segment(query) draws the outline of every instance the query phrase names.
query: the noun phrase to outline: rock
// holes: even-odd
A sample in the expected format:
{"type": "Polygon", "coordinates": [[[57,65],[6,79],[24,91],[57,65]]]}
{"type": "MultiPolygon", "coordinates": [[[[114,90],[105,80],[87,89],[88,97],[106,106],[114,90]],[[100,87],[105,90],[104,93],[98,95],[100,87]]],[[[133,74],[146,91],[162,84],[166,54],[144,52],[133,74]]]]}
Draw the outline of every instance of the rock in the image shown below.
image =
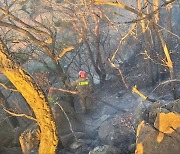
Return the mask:
{"type": "Polygon", "coordinates": [[[179,153],[180,149],[179,143],[180,139],[180,115],[171,112],[169,113],[158,113],[158,114],[155,121],[154,126],[152,126],[148,124],[143,121],[139,124],[137,131],[136,140],[136,154],[140,154],[144,153],[149,154],[165,154],[165,153],[169,154],[173,153],[171,154],[179,153]]]}
{"type": "Polygon", "coordinates": [[[162,107],[172,112],[176,112],[180,114],[180,99],[179,99],[177,100],[176,100],[167,104],[163,106],[162,107]]]}
{"type": "MultiPolygon", "coordinates": [[[[70,150],[74,153],[77,154],[88,153],[92,148],[92,147],[94,140],[86,139],[79,139],[75,140],[70,146],[70,150]]],[[[96,144],[97,146],[97,143],[95,140],[96,144]]]]}
{"type": "Polygon", "coordinates": [[[130,153],[134,153],[136,148],[136,144],[134,143],[130,145],[129,144],[128,149],[130,153]]]}
{"type": "Polygon", "coordinates": [[[90,154],[120,154],[119,150],[116,148],[112,146],[108,145],[103,145],[105,146],[100,146],[96,147],[92,150],[88,153],[90,154]]]}
{"type": "Polygon", "coordinates": [[[54,112],[53,112],[57,128],[59,136],[62,136],[67,135],[72,133],[72,129],[75,132],[83,132],[84,130],[84,125],[82,121],[81,117],[72,112],[71,113],[64,111],[64,113],[58,105],[57,105],[55,106],[54,107],[54,112]]]}
{"type": "Polygon", "coordinates": [[[67,148],[71,145],[69,144],[72,144],[75,139],[75,135],[77,139],[82,138],[85,136],[85,133],[81,132],[73,132],[75,133],[71,133],[66,135],[60,136],[60,141],[61,139],[62,145],[66,148],[67,148]]]}
{"type": "Polygon", "coordinates": [[[170,136],[173,136],[170,134],[172,134],[176,135],[174,137],[180,140],[180,136],[179,132],[180,128],[180,114],[175,113],[171,112],[169,113],[159,113],[157,116],[156,120],[154,124],[154,127],[162,133],[166,134],[170,136]]]}
{"type": "Polygon", "coordinates": [[[84,131],[88,137],[88,138],[93,139],[97,138],[98,132],[98,130],[102,122],[107,120],[110,116],[109,115],[105,115],[99,116],[97,114],[98,118],[96,118],[93,116],[83,115],[82,120],[83,118],[84,127],[85,127],[84,131]]]}
{"type": "Polygon", "coordinates": [[[134,120],[133,118],[133,124],[135,128],[136,129],[140,122],[144,120],[147,121],[148,119],[149,113],[148,109],[150,105],[151,104],[147,104],[147,102],[141,101],[139,101],[139,103],[134,112],[134,117],[133,115],[134,120]]]}
{"type": "Polygon", "coordinates": [[[70,151],[74,153],[72,154],[83,154],[88,153],[91,149],[92,148],[88,146],[85,140],[79,139],[75,141],[70,145],[70,151]]]}
{"type": "Polygon", "coordinates": [[[83,141],[84,140],[79,139],[77,140],[70,145],[70,147],[72,150],[76,150],[77,149],[86,143],[83,141]]]}
{"type": "Polygon", "coordinates": [[[167,109],[159,107],[161,106],[159,105],[154,104],[150,110],[149,113],[149,117],[148,122],[153,125],[157,116],[160,112],[168,113],[169,111],[167,109]]]}
{"type": "MultiPolygon", "coordinates": [[[[98,119],[94,121],[96,122],[94,122],[96,126],[93,127],[98,128],[102,122],[106,121],[109,117],[110,119],[110,115],[103,115],[98,119]]],[[[92,126],[92,123],[91,124],[92,126]]]]}
{"type": "Polygon", "coordinates": [[[98,132],[100,139],[103,144],[111,145],[119,148],[122,152],[127,153],[128,149],[128,145],[134,143],[135,143],[135,136],[132,128],[132,124],[130,122],[128,118],[128,115],[118,115],[112,119],[108,120],[109,121],[104,121],[101,125],[98,132]]]}
{"type": "Polygon", "coordinates": [[[106,106],[103,108],[102,115],[113,115],[117,113],[117,110],[110,108],[112,107],[106,106]]]}
{"type": "Polygon", "coordinates": [[[3,121],[0,123],[0,147],[6,146],[4,147],[6,147],[10,145],[14,139],[14,133],[12,128],[5,120],[1,120],[3,121]]]}
{"type": "Polygon", "coordinates": [[[98,134],[102,142],[103,143],[109,144],[107,143],[109,142],[108,139],[109,135],[114,133],[114,127],[111,120],[110,121],[106,121],[102,123],[99,129],[98,134]]]}
{"type": "Polygon", "coordinates": [[[14,148],[7,147],[9,148],[4,147],[2,148],[0,148],[0,153],[3,154],[21,154],[22,152],[20,148],[21,147],[12,147],[14,148]]]}
{"type": "Polygon", "coordinates": [[[97,147],[95,146],[100,145],[101,142],[99,138],[98,137],[95,141],[94,139],[92,143],[91,141],[91,146],[93,147],[97,147]]]}

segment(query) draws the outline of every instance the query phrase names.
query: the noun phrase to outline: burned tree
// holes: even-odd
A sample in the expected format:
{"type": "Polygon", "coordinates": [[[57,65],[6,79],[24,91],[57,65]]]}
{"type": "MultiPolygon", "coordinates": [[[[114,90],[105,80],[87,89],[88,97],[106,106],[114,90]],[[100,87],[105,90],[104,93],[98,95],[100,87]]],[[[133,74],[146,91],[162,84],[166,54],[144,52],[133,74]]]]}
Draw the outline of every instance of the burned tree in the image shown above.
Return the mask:
{"type": "Polygon", "coordinates": [[[39,87],[27,73],[19,66],[12,61],[9,57],[7,53],[7,48],[6,48],[1,39],[0,44],[0,70],[13,84],[26,100],[34,112],[35,116],[36,116],[37,122],[40,128],[40,134],[41,136],[39,148],[39,153],[42,154],[46,153],[47,149],[49,150],[49,153],[55,153],[57,144],[58,144],[58,140],[56,132],[56,128],[55,123],[52,116],[51,110],[48,104],[47,99],[42,91],[39,87]]]}

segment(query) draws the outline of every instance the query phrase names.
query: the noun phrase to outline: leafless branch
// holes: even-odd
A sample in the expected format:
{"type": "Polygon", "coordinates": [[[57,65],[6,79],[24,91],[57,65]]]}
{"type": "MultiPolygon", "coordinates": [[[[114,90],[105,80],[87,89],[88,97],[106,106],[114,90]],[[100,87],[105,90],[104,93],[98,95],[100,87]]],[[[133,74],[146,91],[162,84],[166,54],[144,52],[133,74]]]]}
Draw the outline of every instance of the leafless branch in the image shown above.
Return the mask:
{"type": "Polygon", "coordinates": [[[78,139],[73,129],[72,125],[68,116],[61,105],[58,103],[54,103],[57,105],[58,105],[63,112],[67,119],[70,127],[70,129],[72,133],[75,138],[76,142],[78,139]]]}
{"type": "Polygon", "coordinates": [[[10,88],[9,88],[2,83],[0,83],[0,87],[1,85],[4,89],[16,92],[18,92],[18,90],[10,88]]]}
{"type": "Polygon", "coordinates": [[[133,25],[130,29],[121,39],[119,43],[118,47],[113,54],[110,61],[113,62],[116,55],[119,50],[119,48],[121,44],[127,36],[129,36],[135,28],[136,26],[136,24],[133,24],[133,25]]]}
{"type": "Polygon", "coordinates": [[[151,92],[152,94],[158,87],[159,89],[159,86],[166,84],[168,84],[172,82],[180,82],[180,79],[172,79],[174,80],[169,80],[162,82],[155,87],[151,92]]]}
{"type": "Polygon", "coordinates": [[[50,37],[51,38],[49,34],[48,33],[33,27],[27,24],[15,16],[13,15],[9,12],[1,8],[0,7],[0,12],[4,14],[6,16],[21,24],[23,26],[28,29],[32,32],[35,32],[37,34],[38,33],[43,34],[43,35],[48,37],[49,38],[50,37]]]}
{"type": "Polygon", "coordinates": [[[179,36],[176,34],[170,31],[158,24],[157,24],[161,29],[161,31],[164,30],[171,34],[172,35],[178,38],[179,40],[180,38],[180,36],[179,36]]]}
{"type": "Polygon", "coordinates": [[[32,120],[36,121],[38,120],[34,118],[25,114],[18,114],[10,111],[4,108],[3,109],[3,110],[13,116],[21,117],[25,117],[32,120]]]}
{"type": "Polygon", "coordinates": [[[118,71],[121,76],[123,82],[126,88],[129,89],[124,77],[122,70],[117,66],[109,59],[108,60],[112,66],[113,67],[118,71]]]}

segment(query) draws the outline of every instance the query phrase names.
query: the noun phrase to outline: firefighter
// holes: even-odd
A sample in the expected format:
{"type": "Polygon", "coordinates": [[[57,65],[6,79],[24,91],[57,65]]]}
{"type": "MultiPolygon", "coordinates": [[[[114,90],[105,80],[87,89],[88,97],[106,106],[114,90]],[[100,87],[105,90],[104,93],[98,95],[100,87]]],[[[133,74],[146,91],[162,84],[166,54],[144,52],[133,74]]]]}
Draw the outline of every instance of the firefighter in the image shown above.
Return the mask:
{"type": "Polygon", "coordinates": [[[57,100],[57,96],[55,94],[55,89],[52,85],[49,89],[48,96],[48,100],[51,104],[51,105],[55,103],[57,100]]]}
{"type": "Polygon", "coordinates": [[[88,78],[87,79],[87,74],[84,70],[80,70],[82,71],[79,71],[78,76],[79,74],[79,78],[71,84],[73,88],[74,86],[75,88],[78,92],[79,100],[81,108],[84,113],[86,113],[92,109],[92,105],[91,98],[92,87],[88,78]]]}

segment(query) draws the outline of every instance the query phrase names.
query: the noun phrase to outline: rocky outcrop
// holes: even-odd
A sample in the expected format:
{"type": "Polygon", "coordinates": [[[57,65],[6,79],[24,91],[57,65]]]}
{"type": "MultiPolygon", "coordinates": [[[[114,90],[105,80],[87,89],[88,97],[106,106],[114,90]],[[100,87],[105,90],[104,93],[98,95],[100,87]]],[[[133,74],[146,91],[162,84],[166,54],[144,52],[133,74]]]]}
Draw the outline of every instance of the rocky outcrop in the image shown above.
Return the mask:
{"type": "Polygon", "coordinates": [[[19,128],[13,129],[11,125],[5,120],[0,119],[1,123],[0,121],[0,153],[3,154],[18,154],[22,153],[20,147],[17,137],[17,133],[18,135],[19,128]]]}
{"type": "Polygon", "coordinates": [[[128,145],[130,145],[134,143],[135,141],[135,136],[133,133],[134,131],[131,123],[129,118],[130,118],[131,115],[118,115],[112,119],[105,121],[101,124],[98,133],[102,144],[106,144],[108,145],[117,147],[121,152],[122,153],[127,153],[129,152],[128,147],[128,145]]]}
{"type": "Polygon", "coordinates": [[[150,121],[145,121],[143,120],[138,126],[136,137],[136,154],[144,154],[142,153],[151,154],[172,154],[179,153],[180,149],[179,142],[180,144],[180,107],[180,100],[178,100],[161,106],[157,105],[152,105],[155,107],[152,107],[150,113],[149,111],[149,116],[148,120],[150,121]]]}
{"type": "Polygon", "coordinates": [[[0,147],[7,146],[10,144],[11,144],[12,140],[14,139],[13,130],[11,126],[10,126],[5,120],[1,122],[0,125],[0,147]]]}

